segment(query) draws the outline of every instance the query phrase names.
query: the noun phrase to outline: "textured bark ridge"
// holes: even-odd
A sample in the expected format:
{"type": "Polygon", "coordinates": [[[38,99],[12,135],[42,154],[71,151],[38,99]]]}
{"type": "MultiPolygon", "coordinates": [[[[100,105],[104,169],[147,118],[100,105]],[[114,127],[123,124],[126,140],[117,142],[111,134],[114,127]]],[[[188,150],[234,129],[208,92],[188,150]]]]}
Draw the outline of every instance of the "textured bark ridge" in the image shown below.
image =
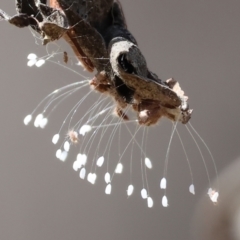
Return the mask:
{"type": "Polygon", "coordinates": [[[43,44],[63,38],[69,43],[77,57],[81,62],[85,69],[91,72],[95,69],[97,73],[90,84],[96,91],[110,95],[116,102],[116,112],[123,120],[128,120],[128,116],[124,113],[124,109],[130,104],[133,110],[137,113],[139,123],[148,126],[157,123],[161,117],[165,116],[173,121],[179,121],[186,124],[191,117],[192,110],[188,108],[187,98],[177,82],[173,79],[169,79],[165,82],[159,79],[157,75],[148,70],[146,61],[139,48],[135,39],[127,28],[125,19],[119,0],[50,0],[49,7],[46,0],[16,0],[16,5],[17,15],[10,17],[4,11],[0,10],[0,18],[4,19],[10,23],[20,28],[30,26],[42,36],[43,44]]]}

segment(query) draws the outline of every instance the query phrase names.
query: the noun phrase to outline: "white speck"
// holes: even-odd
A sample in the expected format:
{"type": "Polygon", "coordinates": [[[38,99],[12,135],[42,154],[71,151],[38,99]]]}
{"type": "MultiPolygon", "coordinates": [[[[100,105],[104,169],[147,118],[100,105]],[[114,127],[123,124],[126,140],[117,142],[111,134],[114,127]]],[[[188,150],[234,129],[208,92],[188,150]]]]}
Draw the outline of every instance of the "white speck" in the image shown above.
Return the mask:
{"type": "Polygon", "coordinates": [[[192,183],[189,187],[189,192],[193,194],[194,196],[195,194],[195,188],[193,184],[192,183]]]}
{"type": "Polygon", "coordinates": [[[34,124],[35,127],[39,127],[41,122],[44,117],[43,118],[43,114],[38,114],[35,119],[34,124]]]}
{"type": "Polygon", "coordinates": [[[209,196],[211,201],[214,203],[216,203],[218,199],[219,195],[219,193],[211,188],[209,188],[208,193],[209,196]]]}
{"type": "Polygon", "coordinates": [[[89,125],[84,125],[80,128],[79,133],[80,135],[85,136],[85,134],[91,131],[92,129],[93,128],[89,125]]]}
{"type": "Polygon", "coordinates": [[[102,155],[99,159],[98,157],[97,163],[96,163],[98,167],[102,167],[102,166],[104,162],[104,158],[102,155]]]}
{"type": "Polygon", "coordinates": [[[90,183],[95,184],[96,179],[97,175],[94,173],[89,173],[87,177],[87,179],[90,183]]]}
{"type": "Polygon", "coordinates": [[[39,9],[40,2],[41,1],[37,1],[35,4],[37,8],[38,7],[39,9]]]}
{"type": "Polygon", "coordinates": [[[31,67],[35,65],[37,61],[36,59],[32,59],[28,61],[27,64],[28,67],[31,67]]]}
{"type": "Polygon", "coordinates": [[[46,124],[47,126],[48,120],[47,118],[43,118],[40,122],[39,125],[42,129],[45,128],[46,124]]]}
{"type": "Polygon", "coordinates": [[[134,186],[133,185],[129,185],[127,191],[127,195],[130,196],[132,195],[134,188],[134,186]]]}
{"type": "Polygon", "coordinates": [[[106,111],[107,110],[103,110],[99,112],[98,115],[101,115],[105,113],[106,111]]]}
{"type": "Polygon", "coordinates": [[[76,162],[75,160],[73,164],[73,168],[76,172],[77,171],[81,168],[81,164],[80,161],[76,160],[76,162]]]}
{"type": "Polygon", "coordinates": [[[164,207],[168,207],[168,200],[166,196],[164,195],[162,199],[162,206],[164,207]]]}
{"type": "Polygon", "coordinates": [[[60,158],[62,151],[63,150],[59,149],[56,151],[56,158],[60,159],[60,158]]]}
{"type": "Polygon", "coordinates": [[[27,115],[24,119],[24,124],[26,125],[30,124],[29,123],[32,119],[32,115],[27,115]]]}
{"type": "Polygon", "coordinates": [[[110,183],[111,179],[110,174],[111,173],[107,172],[104,177],[105,181],[107,184],[110,183]]]}
{"type": "Polygon", "coordinates": [[[147,168],[152,169],[152,164],[150,159],[149,158],[145,158],[145,164],[147,168]]]}
{"type": "Polygon", "coordinates": [[[95,184],[97,176],[96,173],[93,173],[92,176],[92,184],[95,184]]]}
{"type": "Polygon", "coordinates": [[[59,159],[63,162],[65,162],[66,158],[67,158],[68,154],[66,151],[62,151],[59,159]]]}
{"type": "Polygon", "coordinates": [[[28,60],[36,59],[37,57],[37,55],[33,53],[30,53],[27,57],[28,60]]]}
{"type": "Polygon", "coordinates": [[[79,61],[75,64],[82,67],[83,67],[82,63],[79,61]]]}
{"type": "Polygon", "coordinates": [[[45,62],[45,60],[43,59],[41,59],[37,61],[35,65],[38,67],[41,67],[45,62]]]}
{"type": "Polygon", "coordinates": [[[118,163],[115,170],[115,173],[120,174],[121,174],[123,170],[123,166],[122,163],[118,163]]]}
{"type": "Polygon", "coordinates": [[[83,167],[80,171],[79,177],[82,179],[85,179],[86,173],[86,169],[84,168],[83,167]]]}
{"type": "Polygon", "coordinates": [[[105,189],[105,194],[109,195],[110,193],[111,195],[112,185],[110,184],[108,184],[105,189]]]}
{"type": "Polygon", "coordinates": [[[182,110],[186,110],[188,107],[187,101],[183,101],[181,107],[182,110]]]}
{"type": "Polygon", "coordinates": [[[92,173],[88,173],[87,177],[87,181],[91,183],[92,179],[92,173]]]}
{"type": "Polygon", "coordinates": [[[150,197],[148,197],[147,200],[148,207],[151,208],[153,207],[153,199],[150,197]]]}
{"type": "Polygon", "coordinates": [[[144,187],[141,191],[141,195],[143,199],[147,199],[148,196],[147,191],[144,187]]]}
{"type": "Polygon", "coordinates": [[[166,189],[167,182],[166,178],[162,178],[160,182],[160,188],[162,189],[166,189]]]}
{"type": "Polygon", "coordinates": [[[80,154],[80,152],[77,156],[77,160],[80,162],[81,166],[84,166],[86,164],[87,160],[87,156],[84,154],[80,154]]]}
{"type": "Polygon", "coordinates": [[[64,146],[64,150],[67,152],[69,152],[70,148],[70,143],[67,141],[65,141],[64,146]]]}
{"type": "Polygon", "coordinates": [[[59,134],[55,134],[52,139],[52,143],[55,144],[57,144],[58,141],[60,136],[59,134]]]}

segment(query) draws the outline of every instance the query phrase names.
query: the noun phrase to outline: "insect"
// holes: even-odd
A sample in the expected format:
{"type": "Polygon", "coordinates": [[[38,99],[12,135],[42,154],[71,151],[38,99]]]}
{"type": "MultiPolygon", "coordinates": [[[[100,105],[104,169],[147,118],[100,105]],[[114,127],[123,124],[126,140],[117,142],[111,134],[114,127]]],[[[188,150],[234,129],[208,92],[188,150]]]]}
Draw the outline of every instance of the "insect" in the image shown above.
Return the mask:
{"type": "Polygon", "coordinates": [[[64,51],[63,55],[63,59],[65,63],[68,63],[68,55],[66,51],[64,51]]]}
{"type": "Polygon", "coordinates": [[[75,144],[77,144],[79,141],[78,137],[78,133],[77,132],[73,130],[69,130],[67,136],[68,134],[68,137],[70,141],[70,143],[75,144]]]}
{"type": "MultiPolygon", "coordinates": [[[[34,126],[44,128],[48,121],[45,113],[50,113],[64,100],[86,87],[90,86],[92,90],[76,103],[66,116],[58,133],[53,136],[52,143],[57,144],[61,136],[63,129],[68,122],[68,130],[67,137],[56,153],[56,157],[62,161],[66,160],[72,143],[76,144],[81,143],[80,150],[73,165],[75,171],[80,170],[80,178],[84,179],[88,170],[87,180],[94,185],[97,178],[96,172],[106,161],[107,167],[104,179],[106,184],[105,193],[111,194],[113,174],[121,174],[123,170],[123,165],[121,161],[126,151],[135,145],[140,149],[141,167],[143,179],[143,186],[141,192],[142,199],[146,199],[149,207],[153,207],[153,200],[149,193],[146,170],[152,168],[152,163],[143,149],[144,142],[139,143],[136,139],[136,135],[140,130],[156,124],[164,117],[173,122],[173,127],[165,160],[164,175],[160,182],[160,188],[166,191],[161,201],[164,207],[168,207],[168,200],[166,195],[167,181],[167,167],[170,145],[178,123],[187,124],[191,117],[192,111],[189,107],[187,97],[177,81],[173,78],[163,81],[154,73],[149,70],[145,59],[139,48],[135,39],[128,30],[120,2],[111,0],[80,1],[52,0],[48,6],[45,0],[35,1],[16,1],[18,15],[11,17],[1,10],[0,17],[4,19],[18,27],[30,26],[33,30],[40,34],[44,45],[62,38],[67,41],[84,68],[90,72],[97,72],[91,80],[85,80],[68,85],[53,92],[42,101],[43,109],[36,117],[34,121],[34,126]],[[112,147],[115,134],[124,128],[130,134],[130,140],[122,150],[118,149],[119,159],[112,175],[109,169],[109,151],[112,147]],[[94,92],[99,92],[101,96],[83,116],[74,123],[78,111],[83,102],[88,100],[94,92]],[[137,125],[136,130],[133,134],[128,127],[129,122],[137,125]],[[90,154],[93,160],[90,170],[86,168],[90,154]],[[96,146],[94,153],[90,153],[94,145],[96,146]],[[109,127],[114,127],[108,135],[109,127]],[[118,118],[112,117],[113,111],[118,118]]],[[[39,67],[45,63],[44,59],[39,58],[34,54],[29,54],[28,66],[35,65],[39,67]]],[[[34,114],[39,111],[38,107],[23,120],[26,125],[31,121],[34,114]]],[[[133,192],[134,186],[131,181],[126,190],[129,197],[133,192]]],[[[194,183],[189,188],[190,193],[195,194],[194,183]]],[[[68,62],[68,56],[64,55],[64,61],[68,62]]],[[[199,138],[201,138],[192,128],[199,138]]],[[[143,139],[145,133],[143,129],[143,139]]]]}

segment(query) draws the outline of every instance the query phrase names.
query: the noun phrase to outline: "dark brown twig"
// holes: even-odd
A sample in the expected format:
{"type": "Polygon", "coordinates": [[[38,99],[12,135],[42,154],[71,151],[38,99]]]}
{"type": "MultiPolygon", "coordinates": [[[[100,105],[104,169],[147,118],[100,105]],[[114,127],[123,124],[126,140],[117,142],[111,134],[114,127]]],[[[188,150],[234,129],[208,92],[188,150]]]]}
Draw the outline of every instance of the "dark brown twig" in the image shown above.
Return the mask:
{"type": "Polygon", "coordinates": [[[150,125],[157,123],[160,118],[164,116],[174,121],[179,121],[183,123],[187,123],[191,117],[192,110],[188,109],[187,97],[184,94],[179,85],[174,79],[170,79],[164,82],[148,69],[145,59],[138,47],[135,39],[127,28],[125,18],[119,1],[107,0],[98,0],[92,1],[80,0],[76,1],[72,0],[51,0],[48,7],[45,0],[16,0],[16,6],[18,14],[10,18],[4,11],[0,11],[0,17],[6,20],[10,23],[18,27],[23,27],[30,26],[42,36],[44,45],[49,42],[64,38],[69,44],[78,58],[82,63],[85,69],[92,72],[95,68],[98,72],[90,84],[95,90],[112,96],[116,103],[116,111],[124,120],[128,119],[124,112],[127,105],[131,105],[133,110],[137,112],[138,116],[139,124],[150,125]]]}

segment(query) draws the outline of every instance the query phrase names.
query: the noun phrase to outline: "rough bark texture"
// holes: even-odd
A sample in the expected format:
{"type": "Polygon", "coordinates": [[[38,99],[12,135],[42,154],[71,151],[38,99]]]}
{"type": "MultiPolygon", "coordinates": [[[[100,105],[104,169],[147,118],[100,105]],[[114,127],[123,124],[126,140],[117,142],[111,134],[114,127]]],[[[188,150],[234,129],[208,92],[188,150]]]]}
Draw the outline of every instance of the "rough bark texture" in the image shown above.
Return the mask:
{"type": "Polygon", "coordinates": [[[171,78],[164,82],[148,69],[145,59],[138,47],[135,39],[128,30],[123,12],[119,1],[107,0],[97,0],[93,1],[87,0],[50,0],[50,6],[47,6],[45,0],[16,0],[17,15],[10,17],[0,9],[0,17],[8,21],[18,27],[23,27],[30,26],[42,36],[43,44],[63,38],[68,42],[86,70],[91,72],[96,68],[97,74],[90,84],[98,91],[108,94],[114,98],[116,103],[116,111],[120,117],[125,116],[123,119],[129,119],[124,113],[124,109],[128,104],[132,105],[132,109],[137,112],[138,116],[139,124],[148,125],[155,124],[163,116],[175,121],[179,121],[183,123],[187,123],[191,117],[192,110],[188,109],[187,98],[177,82],[171,78]]]}

